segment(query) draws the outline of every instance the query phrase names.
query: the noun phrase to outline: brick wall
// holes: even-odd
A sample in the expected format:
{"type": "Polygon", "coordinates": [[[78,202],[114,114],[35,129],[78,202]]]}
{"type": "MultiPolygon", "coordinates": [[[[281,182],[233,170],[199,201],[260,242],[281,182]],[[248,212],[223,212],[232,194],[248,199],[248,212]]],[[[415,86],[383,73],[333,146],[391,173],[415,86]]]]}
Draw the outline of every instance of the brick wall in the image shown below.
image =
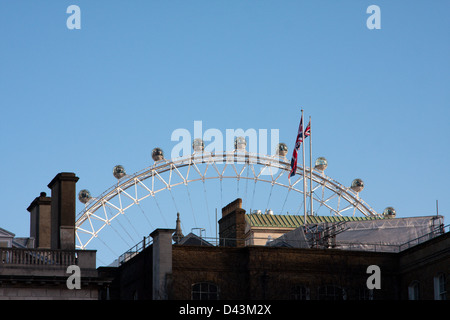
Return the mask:
{"type": "MultiPolygon", "coordinates": [[[[434,278],[441,273],[446,273],[446,285],[447,291],[450,290],[450,232],[439,237],[404,251],[399,256],[400,280],[400,285],[402,289],[400,293],[400,298],[405,300],[408,299],[408,286],[414,281],[419,282],[419,298],[425,300],[430,300],[434,299],[434,278]]],[[[450,291],[447,295],[447,299],[450,299],[450,291]]]]}
{"type": "Polygon", "coordinates": [[[114,270],[114,268],[109,268],[110,277],[113,277],[114,279],[111,285],[111,294],[110,292],[111,299],[129,300],[138,299],[152,299],[152,253],[153,255],[152,246],[149,246],[142,251],[125,264],[114,270]]]}
{"type": "MultiPolygon", "coordinates": [[[[310,300],[317,300],[323,287],[333,285],[344,289],[347,300],[359,300],[362,294],[367,294],[368,265],[377,265],[381,271],[381,289],[373,291],[373,299],[378,300],[389,300],[408,299],[408,284],[414,280],[419,281],[421,285],[420,299],[434,299],[434,277],[441,272],[446,273],[447,291],[450,286],[450,232],[400,253],[389,253],[358,251],[347,251],[335,249],[299,249],[280,247],[251,246],[243,247],[221,247],[173,245],[172,250],[172,273],[170,277],[169,299],[180,299],[191,300],[192,285],[202,282],[213,283],[219,287],[219,299],[257,299],[284,300],[291,299],[294,287],[300,285],[308,288],[310,300]]],[[[151,299],[152,283],[152,248],[148,248],[119,268],[115,282],[116,297],[123,299],[132,299],[137,292],[137,299],[151,299]]]]}
{"type": "Polygon", "coordinates": [[[220,290],[220,297],[232,297],[236,299],[246,299],[248,292],[247,249],[215,247],[183,246],[174,246],[173,251],[173,299],[191,299],[191,286],[196,283],[201,282],[211,282],[219,286],[220,290]]]}
{"type": "Polygon", "coordinates": [[[173,253],[173,299],[191,299],[191,285],[200,282],[213,282],[220,288],[220,299],[290,299],[293,287],[297,285],[305,285],[310,291],[311,299],[316,299],[318,287],[329,285],[336,285],[345,288],[349,299],[358,299],[358,290],[366,289],[366,281],[369,276],[366,272],[368,266],[374,264],[380,266],[382,271],[381,276],[382,289],[375,292],[375,298],[382,299],[395,299],[398,292],[397,284],[395,280],[396,262],[395,255],[389,254],[358,252],[346,252],[334,250],[277,248],[257,247],[231,248],[205,247],[191,247],[175,246],[173,253]]]}

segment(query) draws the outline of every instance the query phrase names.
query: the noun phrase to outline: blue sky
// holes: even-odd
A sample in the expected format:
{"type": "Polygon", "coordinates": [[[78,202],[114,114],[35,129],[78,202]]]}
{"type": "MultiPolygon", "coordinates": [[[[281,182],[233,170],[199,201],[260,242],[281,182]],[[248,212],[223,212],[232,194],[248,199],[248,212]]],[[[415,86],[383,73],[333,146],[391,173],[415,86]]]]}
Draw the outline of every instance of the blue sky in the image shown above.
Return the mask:
{"type": "MultiPolygon", "coordinates": [[[[114,165],[122,163],[130,174],[152,165],[151,150],[158,145],[168,153],[175,144],[170,138],[174,129],[183,128],[193,131],[194,120],[202,120],[204,129],[280,129],[280,141],[287,143],[291,155],[302,107],[313,122],[313,157],[324,156],[329,160],[327,175],[348,186],[354,178],[362,178],[366,185],[361,197],[380,213],[387,206],[395,207],[400,218],[436,214],[436,200],[439,200],[439,211],[450,224],[448,183],[450,177],[447,161],[450,157],[450,89],[450,2],[443,0],[391,1],[375,0],[311,1],[225,0],[203,1],[23,1],[1,0],[0,5],[0,135],[2,177],[0,226],[22,237],[29,234],[29,215],[26,208],[41,191],[50,192],[46,186],[59,171],[75,172],[79,178],[77,189],[88,188],[95,197],[116,182],[110,173],[114,165]],[[381,8],[381,30],[370,30],[366,27],[367,7],[374,4],[381,8]],[[68,30],[66,8],[73,3],[81,8],[81,30],[68,30]]],[[[191,193],[202,193],[204,189],[192,187],[191,193]]],[[[173,212],[168,221],[175,220],[173,212]]]]}

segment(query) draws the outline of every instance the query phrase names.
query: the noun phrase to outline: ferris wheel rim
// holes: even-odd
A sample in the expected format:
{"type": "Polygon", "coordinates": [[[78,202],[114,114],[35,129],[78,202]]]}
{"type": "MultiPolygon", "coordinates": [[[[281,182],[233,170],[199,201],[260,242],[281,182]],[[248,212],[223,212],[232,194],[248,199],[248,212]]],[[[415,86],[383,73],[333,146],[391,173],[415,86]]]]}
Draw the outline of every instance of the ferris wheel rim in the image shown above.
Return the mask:
{"type": "MultiPolygon", "coordinates": [[[[290,173],[290,164],[285,157],[276,155],[269,156],[264,154],[252,153],[245,151],[239,152],[235,151],[218,153],[196,152],[188,156],[171,159],[164,159],[156,162],[152,165],[137,172],[119,179],[116,184],[110,187],[99,196],[85,204],[85,209],[79,213],[75,223],[77,238],[83,249],[105,226],[110,224],[115,216],[107,220],[97,217],[105,223],[95,232],[90,218],[98,210],[115,197],[121,193],[127,195],[130,199],[136,201],[125,208],[115,208],[122,213],[138,201],[128,194],[126,190],[139,183],[146,188],[149,193],[146,197],[182,184],[187,184],[196,181],[204,181],[210,179],[245,179],[269,183],[303,194],[303,190],[293,188],[302,179],[309,178],[326,188],[338,196],[346,200],[352,206],[366,216],[379,216],[356,192],[325,175],[323,171],[305,167],[305,177],[303,177],[303,168],[298,165],[296,173],[301,177],[293,184],[289,178],[289,184],[279,183],[278,178],[283,174],[282,170],[276,179],[271,175],[271,179],[260,179],[261,172],[253,177],[247,177],[241,176],[243,169],[239,175],[235,168],[236,175],[224,176],[225,167],[221,174],[217,169],[216,164],[234,165],[238,163],[248,164],[280,169],[290,173]],[[144,181],[155,176],[162,180],[167,186],[155,191],[145,186],[144,181]],[[185,179],[177,168],[194,166],[201,178],[193,179],[185,179]],[[219,175],[211,177],[205,177],[198,171],[197,164],[203,164],[212,165],[219,175]],[[172,185],[161,178],[161,174],[170,171],[171,175],[174,169],[184,180],[172,185]],[[77,232],[91,233],[91,237],[86,244],[82,244],[77,232]],[[80,227],[87,221],[91,224],[92,232],[80,227]]],[[[321,203],[320,199],[313,198],[312,199],[321,203]]],[[[337,210],[336,215],[341,215],[337,210]]]]}

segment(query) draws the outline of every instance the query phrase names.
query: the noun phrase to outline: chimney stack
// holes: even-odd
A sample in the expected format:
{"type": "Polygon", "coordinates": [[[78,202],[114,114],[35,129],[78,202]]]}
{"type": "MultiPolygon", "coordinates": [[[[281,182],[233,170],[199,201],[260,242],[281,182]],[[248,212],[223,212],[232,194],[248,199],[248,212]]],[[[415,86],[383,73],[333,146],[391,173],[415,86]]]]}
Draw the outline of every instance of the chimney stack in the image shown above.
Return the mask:
{"type": "Polygon", "coordinates": [[[75,250],[75,222],[76,200],[76,182],[80,179],[73,173],[63,172],[56,175],[52,181],[47,185],[51,190],[51,230],[50,237],[51,243],[50,247],[52,249],[75,250]]]}
{"type": "Polygon", "coordinates": [[[242,207],[242,199],[239,198],[229,204],[222,209],[222,218],[218,222],[219,226],[219,230],[220,244],[224,246],[243,247],[245,243],[245,211],[242,207]]]}
{"type": "Polygon", "coordinates": [[[50,249],[51,245],[50,231],[51,219],[51,198],[46,196],[46,192],[41,192],[39,197],[36,197],[27,209],[30,213],[30,237],[35,239],[35,247],[38,248],[50,249]]]}

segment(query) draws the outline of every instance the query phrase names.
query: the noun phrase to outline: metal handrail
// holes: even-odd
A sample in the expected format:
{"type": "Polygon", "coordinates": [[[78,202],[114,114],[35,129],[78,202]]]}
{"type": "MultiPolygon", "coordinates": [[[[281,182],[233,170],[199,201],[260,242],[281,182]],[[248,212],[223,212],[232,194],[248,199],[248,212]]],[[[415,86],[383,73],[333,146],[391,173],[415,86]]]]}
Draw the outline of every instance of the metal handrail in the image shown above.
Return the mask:
{"type": "Polygon", "coordinates": [[[449,230],[446,232],[450,232],[450,228],[450,224],[445,225],[445,226],[441,225],[437,227],[436,227],[430,232],[426,234],[399,245],[399,251],[402,251],[407,249],[411,247],[412,246],[417,245],[426,241],[434,238],[438,236],[446,233],[445,229],[448,228],[449,230]],[[413,242],[417,242],[415,244],[411,245],[413,242]],[[408,246],[407,247],[403,249],[404,246],[408,246]]]}
{"type": "Polygon", "coordinates": [[[145,237],[144,235],[143,240],[142,240],[125,252],[121,255],[120,255],[118,259],[119,265],[124,263],[129,260],[136,255],[141,252],[147,247],[151,245],[153,242],[152,238],[149,236],[145,237]]]}

